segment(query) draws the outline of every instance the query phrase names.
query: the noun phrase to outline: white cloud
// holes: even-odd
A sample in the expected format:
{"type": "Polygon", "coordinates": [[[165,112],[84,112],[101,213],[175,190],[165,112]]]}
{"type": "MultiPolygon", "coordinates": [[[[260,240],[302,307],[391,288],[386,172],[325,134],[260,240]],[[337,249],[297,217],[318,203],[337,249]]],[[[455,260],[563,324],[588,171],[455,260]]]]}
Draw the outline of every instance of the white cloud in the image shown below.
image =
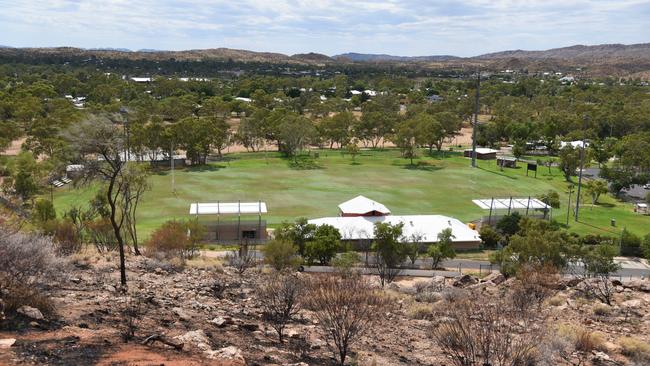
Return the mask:
{"type": "Polygon", "coordinates": [[[240,0],[235,2],[224,0],[114,0],[98,1],[84,0],[14,1],[0,0],[0,43],[19,46],[68,45],[87,47],[111,47],[183,49],[215,47],[231,47],[291,53],[314,51],[331,54],[348,51],[388,53],[409,55],[444,54],[472,55],[511,48],[537,49],[564,46],[577,42],[586,44],[619,42],[630,43],[648,41],[647,19],[650,14],[650,2],[639,0],[603,1],[595,0],[467,0],[463,1],[443,0],[434,2],[423,0],[388,1],[298,0],[240,0]]]}

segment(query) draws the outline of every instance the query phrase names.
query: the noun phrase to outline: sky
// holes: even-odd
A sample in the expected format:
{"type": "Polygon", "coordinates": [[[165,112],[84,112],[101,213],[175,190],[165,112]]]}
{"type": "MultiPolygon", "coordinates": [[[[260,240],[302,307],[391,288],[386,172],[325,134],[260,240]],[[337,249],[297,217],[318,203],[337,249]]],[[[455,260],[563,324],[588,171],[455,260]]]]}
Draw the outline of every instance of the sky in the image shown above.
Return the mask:
{"type": "Polygon", "coordinates": [[[68,46],[88,48],[110,48],[181,50],[225,47],[290,54],[312,52],[334,55],[346,52],[375,53],[409,56],[434,55],[474,56],[484,53],[515,49],[538,50],[581,44],[623,43],[628,44],[650,42],[650,0],[467,0],[463,1],[435,0],[374,1],[364,0],[105,0],[98,1],[77,0],[0,0],[0,45],[19,47],[47,47],[68,46]]]}

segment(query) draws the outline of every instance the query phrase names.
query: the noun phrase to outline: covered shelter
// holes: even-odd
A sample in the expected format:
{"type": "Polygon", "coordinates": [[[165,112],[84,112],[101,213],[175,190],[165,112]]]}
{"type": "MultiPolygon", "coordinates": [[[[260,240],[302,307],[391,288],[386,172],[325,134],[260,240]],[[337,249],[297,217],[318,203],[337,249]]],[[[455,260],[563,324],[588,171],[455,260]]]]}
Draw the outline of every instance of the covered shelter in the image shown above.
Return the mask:
{"type": "Polygon", "coordinates": [[[639,203],[635,203],[634,210],[634,212],[647,215],[650,214],[649,208],[647,203],[641,202],[637,202],[639,203]]]}
{"type": "Polygon", "coordinates": [[[481,223],[486,223],[490,225],[499,221],[501,217],[517,212],[523,216],[528,216],[545,219],[550,219],[552,214],[552,207],[538,199],[529,197],[517,198],[512,197],[506,198],[501,198],[475,199],[471,201],[483,210],[489,210],[488,216],[482,216],[481,223]]]}
{"type": "MultiPolygon", "coordinates": [[[[498,150],[487,148],[476,148],[476,158],[480,160],[492,160],[496,159],[498,150]]],[[[471,149],[465,149],[464,152],[464,157],[466,157],[471,158],[473,150],[471,149]]]]}
{"type": "Polygon", "coordinates": [[[498,156],[497,159],[497,166],[509,168],[516,168],[517,166],[517,160],[515,157],[503,156],[498,156]]]}
{"type": "Polygon", "coordinates": [[[216,241],[222,243],[240,243],[244,242],[253,243],[260,243],[266,241],[268,238],[266,227],[266,220],[262,220],[262,214],[268,213],[266,203],[261,201],[255,202],[224,202],[218,201],[215,203],[194,203],[190,204],[189,215],[195,215],[199,221],[206,229],[206,240],[211,241],[216,241]]]}

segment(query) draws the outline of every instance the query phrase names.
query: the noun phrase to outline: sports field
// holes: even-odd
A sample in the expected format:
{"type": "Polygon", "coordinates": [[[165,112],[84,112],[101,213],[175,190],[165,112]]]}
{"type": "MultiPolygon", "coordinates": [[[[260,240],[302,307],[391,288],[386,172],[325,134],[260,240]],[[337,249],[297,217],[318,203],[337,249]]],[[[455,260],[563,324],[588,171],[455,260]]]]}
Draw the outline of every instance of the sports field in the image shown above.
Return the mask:
{"type": "MultiPolygon", "coordinates": [[[[138,215],[141,233],[144,237],[167,219],[187,219],[190,202],[243,201],[266,201],[270,212],[266,217],[270,226],[302,216],[310,218],[337,214],[339,203],[361,194],[385,204],[395,214],[440,214],[452,216],[464,221],[478,219],[484,212],[470,201],[476,198],[519,196],[535,196],[550,189],[560,192],[563,198],[561,208],[553,211],[553,217],[564,223],[566,219],[566,184],[559,170],[539,167],[537,178],[526,176],[524,164],[519,164],[520,168],[499,170],[494,161],[478,161],[478,169],[471,169],[469,159],[447,153],[446,157],[429,157],[422,151],[423,157],[415,160],[415,166],[411,166],[408,160],[401,158],[398,150],[362,151],[353,164],[350,155],[343,156],[339,151],[321,150],[318,158],[301,158],[297,164],[274,153],[239,153],[227,155],[222,161],[211,163],[207,167],[178,169],[175,173],[176,193],[172,193],[171,175],[169,171],[155,172],[151,178],[152,190],[146,193],[138,215]]],[[[570,220],[570,229],[581,234],[590,233],[618,235],[623,227],[638,234],[650,233],[650,216],[643,216],[633,213],[631,204],[623,204],[610,197],[601,197],[602,204],[591,209],[586,203],[581,210],[581,223],[570,220]],[[617,228],[610,227],[610,218],[617,219],[617,228]]],[[[55,192],[54,201],[59,212],[73,205],[84,205],[93,194],[93,187],[78,188],[66,187],[55,192]]]]}

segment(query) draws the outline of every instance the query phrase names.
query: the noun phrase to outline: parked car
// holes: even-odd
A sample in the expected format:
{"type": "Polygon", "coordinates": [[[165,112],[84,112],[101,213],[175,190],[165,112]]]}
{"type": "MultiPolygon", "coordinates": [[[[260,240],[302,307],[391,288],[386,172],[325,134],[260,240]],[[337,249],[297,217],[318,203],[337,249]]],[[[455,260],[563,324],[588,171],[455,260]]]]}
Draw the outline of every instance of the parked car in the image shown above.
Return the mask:
{"type": "Polygon", "coordinates": [[[650,190],[650,183],[648,184],[644,184],[643,187],[644,189],[649,190],[650,190]]]}

